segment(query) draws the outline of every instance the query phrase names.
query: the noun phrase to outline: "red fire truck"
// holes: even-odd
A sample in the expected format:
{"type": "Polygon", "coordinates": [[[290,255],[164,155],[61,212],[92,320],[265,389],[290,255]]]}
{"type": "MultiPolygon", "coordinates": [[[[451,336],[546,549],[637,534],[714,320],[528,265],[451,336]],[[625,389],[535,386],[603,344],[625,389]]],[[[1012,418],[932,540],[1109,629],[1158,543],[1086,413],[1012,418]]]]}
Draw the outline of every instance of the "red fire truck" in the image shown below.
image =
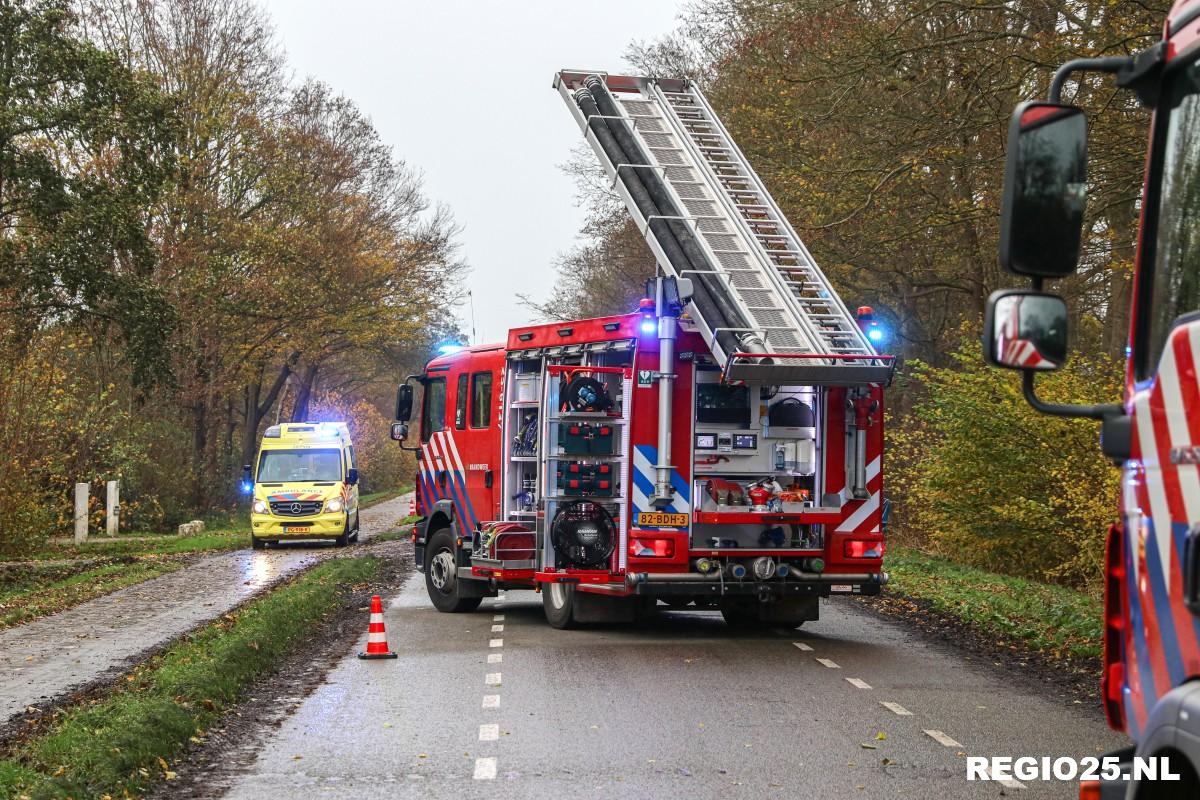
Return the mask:
{"type": "Polygon", "coordinates": [[[1082,785],[1081,798],[1200,797],[1200,522],[1200,60],[1200,0],[1179,1],[1170,12],[1161,42],[1135,57],[1089,58],[1068,62],[1054,75],[1048,102],[1026,102],[1015,110],[1010,135],[1001,232],[1001,263],[1012,272],[1031,278],[1031,291],[999,291],[990,298],[984,339],[987,359],[995,365],[1022,370],[1026,400],[1043,413],[1100,419],[1102,451],[1122,468],[1121,518],[1107,536],[1103,703],[1110,727],[1130,734],[1137,746],[1111,755],[1126,775],[1135,756],[1167,756],[1182,781],[1127,780],[1114,774],[1082,785]],[[1154,115],[1144,187],[1124,403],[1092,406],[1049,404],[1036,397],[1035,374],[1060,367],[1067,357],[1067,309],[1061,298],[1042,292],[1045,281],[1066,277],[1076,270],[1081,247],[1086,186],[1086,125],[1081,109],[1061,102],[1063,86],[1087,71],[1115,74],[1117,85],[1130,89],[1154,115]]]}
{"type": "Polygon", "coordinates": [[[500,588],[538,588],[551,625],[628,620],[661,600],[671,606],[719,609],[731,624],[795,625],[818,618],[818,599],[833,593],[875,595],[883,585],[883,388],[892,380],[893,360],[872,347],[881,330],[866,307],[851,315],[697,88],[687,82],[564,70],[553,82],[658,260],[660,272],[638,309],[616,316],[514,328],[504,344],[472,347],[436,358],[400,387],[393,438],[418,440],[416,559],[435,607],[448,612],[472,610],[500,588]],[[408,428],[418,385],[422,390],[415,438],[408,428]]]}

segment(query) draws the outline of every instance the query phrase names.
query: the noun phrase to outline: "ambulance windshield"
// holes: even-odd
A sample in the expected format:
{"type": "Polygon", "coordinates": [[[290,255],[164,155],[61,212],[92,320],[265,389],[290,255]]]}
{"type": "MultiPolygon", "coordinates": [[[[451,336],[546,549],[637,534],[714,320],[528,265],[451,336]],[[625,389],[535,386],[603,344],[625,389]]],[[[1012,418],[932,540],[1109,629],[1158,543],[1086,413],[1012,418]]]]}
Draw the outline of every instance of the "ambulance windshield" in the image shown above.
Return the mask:
{"type": "Polygon", "coordinates": [[[340,451],[333,449],[313,449],[311,450],[269,450],[262,453],[259,465],[258,482],[323,482],[338,481],[342,480],[340,451]]]}

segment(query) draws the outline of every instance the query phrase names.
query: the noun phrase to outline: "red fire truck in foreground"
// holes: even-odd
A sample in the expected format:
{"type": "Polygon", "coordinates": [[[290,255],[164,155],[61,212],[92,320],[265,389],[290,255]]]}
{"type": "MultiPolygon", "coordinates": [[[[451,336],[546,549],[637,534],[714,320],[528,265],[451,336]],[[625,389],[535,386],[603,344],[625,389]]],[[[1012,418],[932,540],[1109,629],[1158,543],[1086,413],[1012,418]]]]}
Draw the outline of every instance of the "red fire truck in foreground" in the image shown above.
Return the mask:
{"type": "Polygon", "coordinates": [[[436,358],[400,387],[393,438],[418,440],[416,559],[435,607],[448,612],[471,610],[502,588],[538,588],[551,625],[628,620],[653,604],[719,609],[731,624],[797,625],[817,618],[819,598],[835,593],[875,595],[885,583],[882,525],[883,387],[891,381],[894,361],[871,346],[879,333],[865,308],[851,315],[699,91],[689,82],[564,71],[553,82],[653,251],[661,272],[640,308],[624,315],[514,328],[504,344],[474,347],[436,358]],[[409,432],[415,385],[422,387],[417,430],[409,432]]]}
{"type": "Polygon", "coordinates": [[[1127,775],[1134,756],[1165,756],[1182,781],[1128,780],[1115,775],[1083,784],[1081,798],[1200,798],[1200,522],[1200,11],[1200,0],[1179,1],[1170,12],[1161,42],[1135,57],[1092,58],[1068,62],[1054,76],[1048,102],[1025,102],[1014,114],[1010,136],[1001,235],[1001,263],[1011,271],[1031,278],[1032,291],[999,291],[990,298],[984,339],[989,362],[1022,370],[1026,399],[1043,413],[1100,419],[1103,452],[1122,467],[1121,520],[1110,529],[1107,546],[1102,701],[1111,728],[1129,733],[1137,747],[1113,754],[1127,775]],[[1092,406],[1047,404],[1036,397],[1035,373],[1060,367],[1067,357],[1067,309],[1061,298],[1041,292],[1045,280],[1067,277],[1076,270],[1081,243],[1086,182],[1086,126],[1081,109],[1059,102],[1063,86],[1076,74],[1088,71],[1114,73],[1118,84],[1133,91],[1153,115],[1142,208],[1124,403],[1092,406]]]}

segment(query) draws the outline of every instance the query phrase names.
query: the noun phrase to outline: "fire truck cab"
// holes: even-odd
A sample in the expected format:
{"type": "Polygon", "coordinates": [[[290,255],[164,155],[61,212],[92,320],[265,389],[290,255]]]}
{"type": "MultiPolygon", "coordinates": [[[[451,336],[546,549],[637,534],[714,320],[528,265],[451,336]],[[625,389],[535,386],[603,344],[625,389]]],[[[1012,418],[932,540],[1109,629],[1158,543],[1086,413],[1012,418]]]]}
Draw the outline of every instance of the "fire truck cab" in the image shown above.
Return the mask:
{"type": "Polygon", "coordinates": [[[869,307],[852,316],[698,89],[688,82],[563,70],[553,83],[657,260],[659,272],[638,309],[622,315],[514,328],[503,345],[476,347],[434,359],[400,388],[394,437],[408,440],[415,385],[423,388],[415,447],[419,450],[417,556],[434,604],[443,611],[467,611],[501,587],[538,588],[551,625],[625,620],[658,603],[719,609],[731,623],[794,625],[818,618],[818,598],[834,593],[876,595],[888,579],[883,571],[883,388],[891,381],[894,360],[873,349],[880,329],[869,307]]]}
{"type": "Polygon", "coordinates": [[[1111,728],[1129,733],[1137,745],[1112,755],[1118,774],[1082,785],[1081,798],[1200,797],[1200,281],[1200,0],[1179,0],[1168,17],[1161,41],[1138,56],[1079,59],[1062,66],[1052,80],[1049,100],[1024,103],[1015,110],[1010,133],[1001,232],[1001,263],[1012,272],[1031,278],[1031,290],[1002,290],[990,298],[984,333],[985,356],[993,365],[1022,370],[1026,400],[1043,413],[1100,419],[1102,452],[1122,468],[1121,518],[1109,531],[1105,568],[1103,705],[1111,728]],[[1067,357],[1067,310],[1062,298],[1043,292],[1045,282],[1074,274],[1080,253],[1086,195],[1087,131],[1082,109],[1061,102],[1061,91],[1072,76],[1088,71],[1114,74],[1118,85],[1132,90],[1153,115],[1142,203],[1124,398],[1119,404],[1053,405],[1036,397],[1035,374],[1060,367],[1067,357]],[[1167,782],[1130,773],[1134,756],[1165,756],[1180,780],[1167,782]]]}

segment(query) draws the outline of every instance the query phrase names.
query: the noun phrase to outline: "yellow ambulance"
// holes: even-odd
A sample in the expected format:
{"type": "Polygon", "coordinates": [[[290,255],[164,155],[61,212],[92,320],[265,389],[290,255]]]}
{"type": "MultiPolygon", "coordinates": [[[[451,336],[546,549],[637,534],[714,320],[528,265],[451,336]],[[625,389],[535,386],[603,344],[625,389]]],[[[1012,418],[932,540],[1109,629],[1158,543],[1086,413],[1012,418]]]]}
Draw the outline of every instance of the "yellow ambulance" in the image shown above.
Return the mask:
{"type": "Polygon", "coordinates": [[[251,538],[254,549],[263,548],[268,542],[321,540],[332,539],[341,547],[357,539],[359,534],[358,471],[348,428],[345,422],[319,422],[315,423],[288,423],[271,426],[264,433],[256,463],[244,467],[243,485],[253,494],[251,513],[251,538]]]}

